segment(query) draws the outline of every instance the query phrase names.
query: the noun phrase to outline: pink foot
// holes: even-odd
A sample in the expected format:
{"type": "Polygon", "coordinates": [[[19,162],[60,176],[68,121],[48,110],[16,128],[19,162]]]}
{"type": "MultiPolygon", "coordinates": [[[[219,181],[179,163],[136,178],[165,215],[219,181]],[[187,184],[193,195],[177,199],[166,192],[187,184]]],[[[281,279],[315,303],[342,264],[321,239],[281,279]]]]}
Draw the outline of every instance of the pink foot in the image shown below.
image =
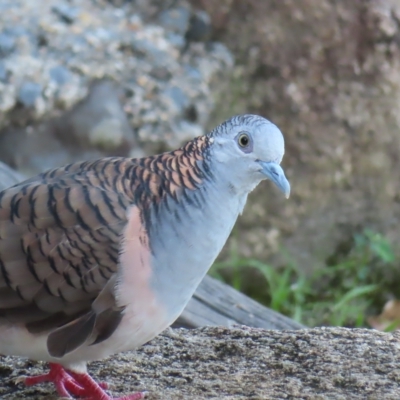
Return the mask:
{"type": "Polygon", "coordinates": [[[104,392],[104,391],[99,385],[89,374],[79,374],[71,371],[70,373],[71,375],[79,385],[85,388],[85,396],[87,396],[84,400],[140,400],[145,398],[145,392],[139,392],[117,398],[111,397],[104,392]]]}
{"type": "Polygon", "coordinates": [[[110,397],[103,389],[108,389],[108,384],[104,382],[98,383],[91,378],[89,374],[81,374],[65,370],[60,364],[50,363],[50,371],[46,374],[30,377],[26,377],[17,381],[22,381],[25,385],[30,386],[45,382],[51,382],[55,384],[58,393],[61,397],[72,398],[71,395],[89,400],[140,400],[145,398],[145,393],[139,392],[129,395],[117,398],[110,397]]]}
{"type": "Polygon", "coordinates": [[[79,385],[66,371],[62,366],[58,364],[50,363],[50,371],[46,374],[29,377],[22,378],[23,383],[28,386],[32,386],[41,383],[47,382],[51,382],[55,384],[58,394],[63,397],[71,398],[71,394],[75,396],[81,396],[85,392],[84,388],[79,385]]]}

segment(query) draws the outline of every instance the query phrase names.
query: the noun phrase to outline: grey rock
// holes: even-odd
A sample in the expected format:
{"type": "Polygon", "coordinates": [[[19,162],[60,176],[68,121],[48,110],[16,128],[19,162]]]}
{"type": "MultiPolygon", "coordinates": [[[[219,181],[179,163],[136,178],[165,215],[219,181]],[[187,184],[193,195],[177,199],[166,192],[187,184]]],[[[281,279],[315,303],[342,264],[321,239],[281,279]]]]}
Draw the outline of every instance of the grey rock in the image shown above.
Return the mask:
{"type": "Polygon", "coordinates": [[[29,107],[33,106],[38,97],[40,96],[42,91],[42,87],[40,84],[33,82],[24,82],[21,86],[18,93],[18,101],[26,107],[29,107]]]}
{"type": "Polygon", "coordinates": [[[3,31],[7,34],[16,38],[19,38],[23,36],[29,36],[30,34],[29,30],[25,27],[20,25],[10,25],[12,26],[7,26],[5,30],[3,31]]]}
{"type": "Polygon", "coordinates": [[[160,62],[160,64],[167,58],[167,54],[162,50],[161,50],[154,44],[148,40],[144,39],[140,39],[134,38],[131,43],[132,49],[138,56],[146,57],[150,60],[154,62],[160,62]]]}
{"type": "Polygon", "coordinates": [[[71,77],[71,73],[68,69],[63,66],[55,66],[49,70],[50,77],[59,85],[63,85],[69,81],[71,77]]]}
{"type": "Polygon", "coordinates": [[[46,122],[35,128],[15,129],[11,129],[3,133],[0,137],[0,159],[17,170],[25,176],[28,177],[38,174],[48,169],[54,168],[72,162],[99,158],[105,155],[95,149],[80,148],[72,143],[67,141],[60,140],[56,135],[55,122],[50,122],[46,122]]]}
{"type": "Polygon", "coordinates": [[[0,12],[6,12],[10,10],[10,9],[14,7],[14,8],[18,6],[16,2],[12,0],[8,0],[8,1],[5,0],[0,2],[0,12]]]}
{"type": "Polygon", "coordinates": [[[0,162],[0,191],[7,188],[12,186],[17,183],[21,181],[25,178],[25,176],[12,169],[4,163],[0,162]]]}
{"type": "Polygon", "coordinates": [[[192,139],[203,134],[203,130],[198,124],[192,123],[188,121],[179,121],[176,125],[172,126],[173,137],[171,140],[173,144],[177,147],[182,143],[192,139]]]}
{"type": "Polygon", "coordinates": [[[10,54],[15,48],[15,37],[8,33],[4,32],[3,32],[1,33],[0,34],[0,56],[6,56],[10,54]]]}
{"type": "Polygon", "coordinates": [[[177,33],[183,36],[187,30],[189,25],[190,11],[187,7],[182,6],[175,8],[167,9],[160,13],[158,20],[160,24],[166,29],[177,33]]]}
{"type": "Polygon", "coordinates": [[[66,22],[67,23],[72,23],[75,21],[79,14],[79,9],[68,4],[56,4],[52,7],[52,11],[58,15],[62,21],[66,22]]]}
{"type": "Polygon", "coordinates": [[[199,10],[194,12],[191,16],[189,26],[185,34],[185,39],[190,42],[206,41],[210,38],[212,30],[211,20],[209,15],[205,11],[199,10]]]}
{"type": "Polygon", "coordinates": [[[28,149],[27,156],[24,160],[29,160],[29,164],[27,163],[23,166],[19,164],[19,170],[24,172],[26,174],[33,175],[49,169],[55,168],[61,165],[65,165],[69,163],[71,158],[69,153],[60,146],[53,138],[52,143],[54,142],[54,146],[49,144],[47,140],[46,141],[40,140],[43,144],[45,150],[39,149],[36,143],[36,139],[34,144],[35,146],[28,149]]]}
{"type": "Polygon", "coordinates": [[[188,107],[189,103],[189,99],[188,98],[183,91],[179,86],[173,86],[166,88],[162,95],[163,97],[167,99],[167,101],[171,100],[173,104],[172,107],[178,108],[177,109],[177,113],[182,113],[183,110],[188,107]]]}
{"type": "Polygon", "coordinates": [[[185,44],[185,41],[183,36],[182,35],[171,32],[167,33],[166,37],[171,44],[172,44],[179,49],[183,48],[185,44]]]}
{"type": "Polygon", "coordinates": [[[6,68],[3,62],[0,61],[0,82],[6,82],[8,77],[8,73],[6,68]]]}
{"type": "Polygon", "coordinates": [[[170,79],[172,76],[172,74],[170,70],[164,66],[160,65],[161,66],[154,66],[151,70],[150,72],[151,76],[159,80],[165,81],[170,79]]]}
{"type": "Polygon", "coordinates": [[[190,65],[185,65],[184,68],[187,75],[191,80],[200,81],[201,81],[202,77],[202,76],[198,68],[194,67],[190,65]]]}
{"type": "Polygon", "coordinates": [[[223,60],[224,64],[228,66],[228,68],[232,68],[234,66],[235,62],[234,56],[231,51],[227,48],[227,46],[222,43],[218,42],[212,42],[208,48],[209,52],[210,55],[215,57],[216,59],[223,60]]]}
{"type": "Polygon", "coordinates": [[[53,123],[55,128],[56,135],[63,144],[83,149],[96,148],[100,150],[105,150],[109,154],[116,151],[121,155],[126,155],[134,143],[134,137],[132,129],[121,106],[119,88],[115,83],[108,80],[101,80],[93,83],[87,96],[70,111],[53,123]]]}
{"type": "MultiPolygon", "coordinates": [[[[204,125],[208,120],[214,107],[213,94],[232,66],[226,64],[223,52],[211,52],[202,44],[186,53],[183,60],[180,54],[183,33],[162,26],[157,18],[150,21],[144,17],[161,11],[165,5],[146,1],[123,2],[96,1],[30,0],[9,3],[5,12],[0,12],[0,24],[2,31],[16,38],[14,50],[2,59],[6,70],[0,83],[0,139],[5,129],[15,129],[29,125],[34,139],[46,125],[67,151],[68,157],[78,154],[85,155],[94,152],[104,155],[121,153],[128,154],[138,145],[146,153],[175,147],[176,141],[173,137],[173,129],[188,118],[187,108],[196,103],[198,118],[189,118],[192,123],[196,120],[197,130],[204,132],[204,125]],[[122,90],[93,96],[92,82],[111,80],[122,90]],[[77,11],[78,15],[71,23],[64,23],[60,14],[68,14],[65,5],[76,10],[68,17],[71,21],[77,11]],[[191,66],[199,71],[200,79],[195,81],[183,65],[191,66]],[[168,89],[174,86],[179,87],[184,95],[176,91],[168,95],[168,89]],[[107,112],[109,106],[119,112],[107,112]]],[[[177,0],[175,8],[188,7],[185,0],[177,0]]]]}
{"type": "Polygon", "coordinates": [[[33,135],[31,129],[11,129],[4,133],[0,137],[0,159],[20,172],[27,176],[37,174],[47,169],[68,163],[69,161],[69,156],[68,152],[54,136],[51,131],[42,127],[33,135]]]}

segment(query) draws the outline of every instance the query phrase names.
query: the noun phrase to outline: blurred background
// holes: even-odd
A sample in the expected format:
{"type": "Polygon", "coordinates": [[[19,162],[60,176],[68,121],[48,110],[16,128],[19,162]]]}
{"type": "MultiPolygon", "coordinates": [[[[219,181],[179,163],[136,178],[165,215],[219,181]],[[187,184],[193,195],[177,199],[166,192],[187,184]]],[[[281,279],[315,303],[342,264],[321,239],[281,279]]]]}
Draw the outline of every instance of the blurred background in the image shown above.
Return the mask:
{"type": "Polygon", "coordinates": [[[287,202],[268,181],[251,195],[244,213],[210,274],[226,282],[267,306],[308,326],[330,325],[371,327],[382,330],[396,329],[400,316],[400,247],[400,194],[400,0],[83,0],[0,0],[0,161],[4,163],[0,183],[3,188],[11,182],[69,162],[112,155],[139,157],[173,149],[236,113],[259,113],[277,124],[285,135],[286,149],[283,166],[292,185],[292,196],[287,202]],[[12,168],[17,173],[6,172],[4,165],[12,168]]]}

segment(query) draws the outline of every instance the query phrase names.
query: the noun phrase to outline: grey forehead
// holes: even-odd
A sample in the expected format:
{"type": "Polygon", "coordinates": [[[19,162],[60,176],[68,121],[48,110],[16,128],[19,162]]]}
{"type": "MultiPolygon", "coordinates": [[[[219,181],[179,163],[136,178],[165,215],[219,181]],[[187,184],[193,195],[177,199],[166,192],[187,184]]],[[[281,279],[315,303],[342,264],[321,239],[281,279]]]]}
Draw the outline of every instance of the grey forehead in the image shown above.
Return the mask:
{"type": "Polygon", "coordinates": [[[263,147],[263,160],[274,161],[280,163],[284,153],[284,138],[279,128],[274,124],[265,118],[258,115],[248,114],[243,115],[237,115],[227,120],[215,128],[209,135],[212,137],[216,137],[231,133],[233,130],[242,129],[251,131],[253,133],[257,132],[262,133],[261,137],[263,137],[267,146],[263,147]]]}
{"type": "Polygon", "coordinates": [[[248,115],[241,115],[233,117],[230,121],[231,125],[231,128],[242,126],[245,128],[250,128],[252,132],[260,132],[268,144],[264,149],[265,153],[263,155],[269,161],[281,162],[284,152],[284,138],[279,128],[267,119],[257,115],[246,114],[248,115]]]}
{"type": "Polygon", "coordinates": [[[238,115],[232,117],[221,124],[214,129],[210,134],[212,136],[217,136],[222,134],[227,133],[233,129],[240,127],[249,128],[253,131],[268,127],[269,129],[276,126],[268,120],[258,115],[248,114],[238,115]]]}
{"type": "Polygon", "coordinates": [[[232,117],[229,121],[234,125],[250,125],[256,127],[262,125],[268,124],[272,124],[270,121],[265,118],[258,115],[248,114],[244,114],[246,115],[239,115],[232,117]]]}

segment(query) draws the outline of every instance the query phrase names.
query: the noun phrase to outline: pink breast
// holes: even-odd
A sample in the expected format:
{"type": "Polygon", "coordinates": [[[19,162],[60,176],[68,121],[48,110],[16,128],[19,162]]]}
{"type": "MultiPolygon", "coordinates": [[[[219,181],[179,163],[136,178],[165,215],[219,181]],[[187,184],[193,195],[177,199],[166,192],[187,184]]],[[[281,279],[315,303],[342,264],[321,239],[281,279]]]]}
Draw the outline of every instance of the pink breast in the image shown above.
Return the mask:
{"type": "Polygon", "coordinates": [[[141,221],[140,210],[134,206],[129,210],[127,226],[125,230],[120,259],[120,266],[118,279],[116,296],[118,305],[122,305],[126,306],[123,320],[120,327],[118,336],[121,335],[121,339],[126,336],[128,341],[133,343],[128,348],[136,347],[146,342],[154,337],[174,321],[167,314],[164,307],[159,301],[150,284],[153,271],[151,264],[151,253],[149,247],[149,238],[146,230],[141,221]]]}

